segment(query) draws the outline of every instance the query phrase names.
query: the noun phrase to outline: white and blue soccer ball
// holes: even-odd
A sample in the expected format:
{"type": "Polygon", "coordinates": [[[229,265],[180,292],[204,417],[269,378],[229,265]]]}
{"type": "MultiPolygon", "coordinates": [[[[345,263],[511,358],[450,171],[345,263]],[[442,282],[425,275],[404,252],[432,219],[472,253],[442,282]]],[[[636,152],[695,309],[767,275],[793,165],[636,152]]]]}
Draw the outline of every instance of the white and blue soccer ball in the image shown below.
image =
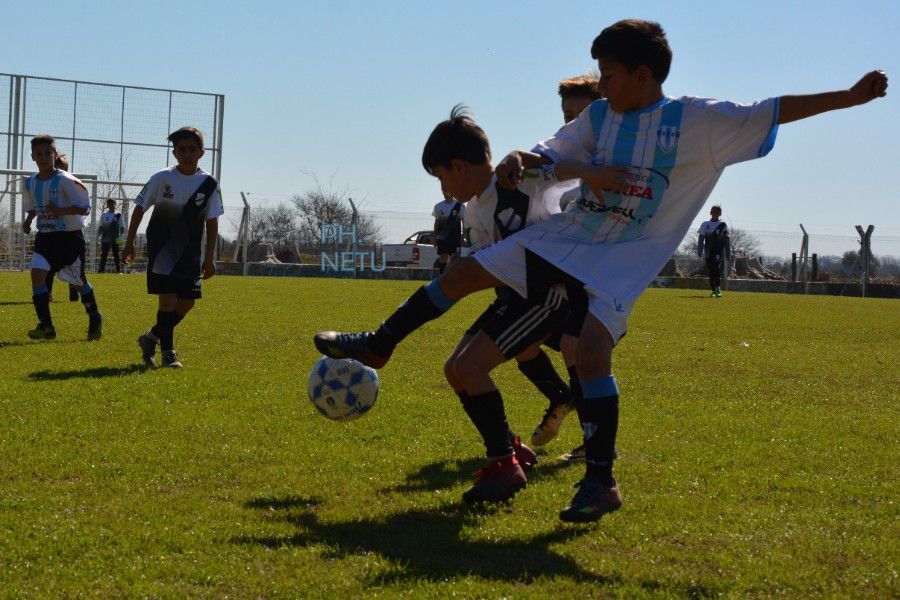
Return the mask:
{"type": "Polygon", "coordinates": [[[349,421],[357,418],[369,411],[376,401],[379,389],[378,377],[374,369],[370,368],[355,360],[349,359],[336,359],[324,356],[315,363],[309,376],[308,387],[309,397],[314,407],[327,418],[337,421],[349,421]]]}

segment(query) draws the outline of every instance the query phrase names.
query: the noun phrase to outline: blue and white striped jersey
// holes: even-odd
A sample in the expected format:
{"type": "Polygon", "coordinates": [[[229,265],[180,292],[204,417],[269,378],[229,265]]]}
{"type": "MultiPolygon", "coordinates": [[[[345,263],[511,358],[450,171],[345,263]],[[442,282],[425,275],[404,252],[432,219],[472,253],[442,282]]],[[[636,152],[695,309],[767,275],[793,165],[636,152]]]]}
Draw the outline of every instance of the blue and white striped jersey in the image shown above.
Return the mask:
{"type": "Polygon", "coordinates": [[[623,193],[605,191],[598,197],[582,183],[580,197],[568,205],[565,211],[518,234],[529,238],[527,247],[586,284],[589,290],[622,302],[634,301],[652,280],[680,244],[726,166],[766,155],[773,148],[776,132],[779,101],[777,97],[748,105],[692,97],[666,98],[643,110],[617,114],[602,100],[592,103],[578,118],[561,128],[553,137],[538,144],[534,150],[554,160],[572,159],[599,165],[626,166],[629,190],[623,193]]]}
{"type": "Polygon", "coordinates": [[[84,184],[78,179],[66,171],[57,169],[49,179],[40,179],[36,173],[24,180],[23,208],[26,212],[35,211],[37,218],[37,232],[78,231],[84,227],[84,215],[63,215],[51,220],[46,210],[50,206],[58,208],[63,208],[75,206],[86,209],[90,209],[90,196],[84,184]]]}

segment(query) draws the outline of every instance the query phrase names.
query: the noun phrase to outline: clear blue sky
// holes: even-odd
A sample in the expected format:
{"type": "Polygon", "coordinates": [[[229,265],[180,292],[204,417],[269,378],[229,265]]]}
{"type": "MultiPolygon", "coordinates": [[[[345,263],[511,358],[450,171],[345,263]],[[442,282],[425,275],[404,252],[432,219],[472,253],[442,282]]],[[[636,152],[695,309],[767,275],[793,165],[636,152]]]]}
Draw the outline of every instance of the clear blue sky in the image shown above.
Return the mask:
{"type": "Polygon", "coordinates": [[[723,204],[726,218],[735,225],[757,231],[795,231],[801,221],[815,234],[850,235],[854,224],[876,224],[876,253],[879,235],[893,238],[891,254],[900,254],[897,177],[900,136],[900,2],[611,2],[384,2],[227,3],[223,2],[63,2],[6,4],[0,71],[4,72],[214,92],[226,94],[223,175],[226,205],[240,205],[239,191],[249,192],[252,203],[279,202],[312,184],[304,170],[351,190],[369,212],[386,212],[390,242],[431,224],[427,215],[439,196],[437,183],[420,168],[420,150],[431,128],[458,102],[469,104],[490,138],[497,159],[512,148],[527,148],[562,125],[556,90],[558,80],[596,67],[589,57],[590,42],[603,27],[623,17],[651,18],[664,24],[674,51],[673,69],[664,89],[671,97],[684,94],[746,101],[788,93],[807,93],[847,87],[872,68],[884,68],[893,79],[888,97],[866,106],[783,127],[774,151],[768,158],[728,169],[710,200],[723,204]]]}

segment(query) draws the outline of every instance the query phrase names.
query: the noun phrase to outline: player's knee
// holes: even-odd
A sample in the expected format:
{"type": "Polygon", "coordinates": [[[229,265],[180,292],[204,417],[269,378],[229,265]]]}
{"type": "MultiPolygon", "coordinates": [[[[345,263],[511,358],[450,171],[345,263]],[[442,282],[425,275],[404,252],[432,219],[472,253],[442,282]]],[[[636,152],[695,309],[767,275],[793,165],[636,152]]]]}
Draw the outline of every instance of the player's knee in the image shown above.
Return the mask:
{"type": "Polygon", "coordinates": [[[463,351],[455,360],[453,366],[453,371],[458,383],[465,385],[479,380],[487,375],[480,361],[470,352],[463,351]]]}
{"type": "Polygon", "coordinates": [[[579,343],[575,353],[575,363],[579,373],[592,377],[607,375],[611,373],[612,344],[600,343],[593,344],[579,343]]]}
{"type": "Polygon", "coordinates": [[[457,300],[469,294],[493,286],[485,279],[490,277],[481,265],[472,257],[463,257],[454,261],[452,268],[448,268],[439,279],[439,284],[443,292],[452,299],[457,300]]]}
{"type": "Polygon", "coordinates": [[[457,356],[454,354],[445,362],[444,367],[444,372],[445,378],[450,385],[456,389],[458,386],[458,380],[456,376],[454,366],[457,356]]]}

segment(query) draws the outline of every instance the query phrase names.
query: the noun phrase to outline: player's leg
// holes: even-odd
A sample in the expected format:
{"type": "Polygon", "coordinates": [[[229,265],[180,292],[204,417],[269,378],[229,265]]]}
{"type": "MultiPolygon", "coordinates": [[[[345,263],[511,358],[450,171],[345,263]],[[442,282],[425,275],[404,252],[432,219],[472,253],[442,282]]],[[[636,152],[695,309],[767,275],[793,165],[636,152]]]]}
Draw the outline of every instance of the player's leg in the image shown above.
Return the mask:
{"type": "Polygon", "coordinates": [[[721,292],[720,288],[721,280],[722,260],[722,256],[720,252],[716,252],[712,254],[712,262],[710,270],[711,285],[713,286],[713,290],[716,297],[721,297],[721,292]]]}
{"type": "Polygon", "coordinates": [[[314,339],[315,345],[323,354],[336,358],[354,358],[371,367],[379,368],[387,363],[396,345],[421,326],[445,313],[460,299],[474,292],[503,285],[501,281],[489,272],[473,257],[465,257],[457,260],[438,278],[421,287],[384,321],[376,332],[343,333],[334,331],[318,333],[314,339]]]}
{"type": "Polygon", "coordinates": [[[101,256],[100,263],[98,271],[100,273],[104,273],[109,251],[110,249],[110,244],[104,241],[101,245],[101,256]]]}
{"type": "MultiPolygon", "coordinates": [[[[577,407],[581,400],[581,387],[576,366],[576,353],[580,330],[579,326],[579,334],[575,335],[566,333],[562,337],[560,345],[569,378],[569,384],[572,402],[572,407],[577,407]]],[[[583,443],[575,447],[568,453],[564,455],[564,459],[571,462],[576,462],[584,460],[585,456],[585,448],[583,443]]],[[[582,325],[584,315],[582,315],[582,325]]]]}
{"type": "Polygon", "coordinates": [[[615,455],[615,442],[618,426],[619,400],[617,383],[612,373],[612,353],[615,341],[607,326],[594,314],[592,306],[592,313],[587,316],[579,340],[576,356],[576,365],[582,392],[578,406],[578,410],[583,429],[586,454],[586,476],[578,485],[579,489],[569,506],[560,513],[561,520],[581,522],[598,520],[603,514],[616,510],[621,504],[621,496],[612,472],[615,455]]]}
{"type": "Polygon", "coordinates": [[[168,283],[165,287],[166,291],[158,294],[158,307],[156,324],[148,332],[158,341],[163,358],[163,363],[166,367],[166,357],[174,352],[174,328],[178,317],[175,311],[178,301],[178,296],[171,278],[165,277],[168,283]]]}
{"type": "Polygon", "coordinates": [[[708,272],[708,278],[712,297],[715,293],[716,287],[716,280],[717,272],[715,264],[715,256],[713,252],[708,252],[705,258],[705,262],[708,272]]]}
{"type": "Polygon", "coordinates": [[[87,279],[85,270],[86,250],[83,234],[79,231],[75,235],[67,236],[66,243],[69,247],[66,262],[69,278],[78,289],[82,304],[89,319],[87,339],[94,342],[102,337],[102,316],[99,311],[94,289],[87,279]],[[77,275],[71,274],[77,271],[77,275]]]}
{"type": "MultiPolygon", "coordinates": [[[[540,342],[531,346],[516,356],[517,365],[519,370],[548,400],[549,404],[541,421],[535,429],[531,437],[531,444],[538,446],[542,446],[548,443],[557,436],[565,415],[573,408],[571,404],[571,395],[569,387],[558,374],[549,357],[542,351],[540,342]]],[[[560,349],[561,335],[557,332],[551,338],[543,342],[554,349],[560,349]]]]}
{"type": "Polygon", "coordinates": [[[521,445],[510,430],[506,416],[502,396],[490,377],[490,371],[507,360],[494,341],[480,330],[457,355],[452,368],[456,381],[463,386],[466,394],[463,403],[464,409],[481,436],[484,444],[488,461],[487,466],[476,473],[476,482],[462,495],[465,502],[495,502],[507,500],[525,487],[527,481],[523,467],[516,455],[514,444],[521,445]]]}
{"type": "Polygon", "coordinates": [[[51,270],[47,272],[44,285],[48,291],[49,302],[53,303],[53,286],[55,278],[55,271],[51,269],[51,270]]]}
{"type": "Polygon", "coordinates": [[[50,266],[47,260],[35,250],[32,259],[30,275],[32,290],[32,300],[38,321],[37,327],[31,330],[26,334],[32,339],[55,339],[56,333],[51,319],[49,292],[46,286],[47,275],[50,270],[50,266]]]}
{"type": "Polygon", "coordinates": [[[113,254],[115,267],[117,274],[121,273],[121,265],[119,245],[117,242],[112,242],[111,246],[113,254]]]}

